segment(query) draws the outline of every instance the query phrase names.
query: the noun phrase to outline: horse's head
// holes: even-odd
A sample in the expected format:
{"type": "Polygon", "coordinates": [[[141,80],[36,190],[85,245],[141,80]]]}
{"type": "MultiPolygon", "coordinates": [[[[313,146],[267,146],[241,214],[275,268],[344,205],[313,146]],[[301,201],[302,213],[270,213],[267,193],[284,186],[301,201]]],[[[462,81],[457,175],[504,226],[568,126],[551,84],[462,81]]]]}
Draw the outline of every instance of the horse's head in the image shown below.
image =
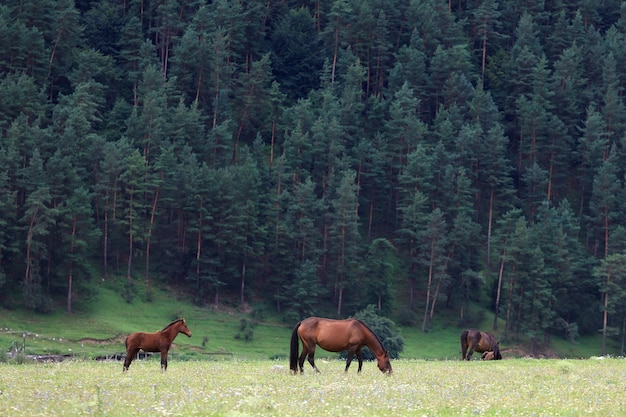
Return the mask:
{"type": "Polygon", "coordinates": [[[392,365],[391,367],[389,352],[385,350],[384,354],[382,356],[378,357],[377,358],[377,362],[378,368],[382,371],[380,372],[391,374],[392,372],[392,365]]]}
{"type": "Polygon", "coordinates": [[[492,346],[493,348],[493,360],[499,360],[503,359],[499,348],[499,341],[492,346]]]}
{"type": "Polygon", "coordinates": [[[184,318],[183,317],[180,321],[179,328],[179,332],[184,334],[189,337],[193,336],[192,335],[192,334],[186,323],[184,318]]]}

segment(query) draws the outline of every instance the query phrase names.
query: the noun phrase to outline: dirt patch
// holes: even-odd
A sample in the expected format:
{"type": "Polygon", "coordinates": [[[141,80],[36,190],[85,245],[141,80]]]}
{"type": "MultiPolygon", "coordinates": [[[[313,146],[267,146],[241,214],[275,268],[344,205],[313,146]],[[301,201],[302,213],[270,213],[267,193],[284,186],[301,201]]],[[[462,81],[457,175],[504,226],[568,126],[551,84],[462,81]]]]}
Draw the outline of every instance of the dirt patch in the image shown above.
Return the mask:
{"type": "Polygon", "coordinates": [[[560,358],[553,350],[548,347],[542,347],[538,348],[535,355],[531,355],[528,350],[520,347],[512,347],[505,349],[501,349],[501,353],[504,359],[509,358],[524,358],[547,359],[558,359],[560,358]]]}

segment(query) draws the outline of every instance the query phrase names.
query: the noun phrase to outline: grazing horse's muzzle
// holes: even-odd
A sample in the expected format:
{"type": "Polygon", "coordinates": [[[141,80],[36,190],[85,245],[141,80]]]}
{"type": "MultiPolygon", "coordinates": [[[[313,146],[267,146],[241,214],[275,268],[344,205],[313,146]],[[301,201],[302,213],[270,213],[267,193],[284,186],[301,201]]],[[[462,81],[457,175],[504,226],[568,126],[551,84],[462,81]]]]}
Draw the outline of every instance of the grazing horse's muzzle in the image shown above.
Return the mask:
{"type": "Polygon", "coordinates": [[[392,374],[392,367],[390,363],[388,362],[384,364],[379,364],[379,370],[384,374],[388,374],[388,375],[392,374]]]}

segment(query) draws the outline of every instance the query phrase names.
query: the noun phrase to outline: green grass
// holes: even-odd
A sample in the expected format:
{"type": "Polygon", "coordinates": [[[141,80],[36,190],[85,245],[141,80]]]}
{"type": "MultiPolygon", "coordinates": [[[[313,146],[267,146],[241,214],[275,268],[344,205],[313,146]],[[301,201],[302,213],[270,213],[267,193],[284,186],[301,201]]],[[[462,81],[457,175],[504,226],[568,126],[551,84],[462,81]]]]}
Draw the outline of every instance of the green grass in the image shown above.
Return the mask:
{"type": "Polygon", "coordinates": [[[222,361],[171,361],[167,372],[161,374],[157,360],[136,361],[126,373],[121,373],[121,364],[116,362],[72,361],[52,364],[0,365],[0,415],[23,416],[43,415],[48,416],[103,415],[112,416],[151,415],[250,416],[255,415],[280,416],[336,415],[349,416],[497,416],[504,415],[527,416],[621,416],[626,405],[624,390],[626,370],[622,359],[586,360],[541,360],[521,359],[485,362],[402,360],[393,361],[394,373],[390,376],[382,375],[372,362],[366,362],[360,375],[353,365],[347,374],[343,372],[344,362],[317,360],[321,374],[314,374],[308,365],[303,375],[291,375],[285,362],[234,359],[222,361]]]}

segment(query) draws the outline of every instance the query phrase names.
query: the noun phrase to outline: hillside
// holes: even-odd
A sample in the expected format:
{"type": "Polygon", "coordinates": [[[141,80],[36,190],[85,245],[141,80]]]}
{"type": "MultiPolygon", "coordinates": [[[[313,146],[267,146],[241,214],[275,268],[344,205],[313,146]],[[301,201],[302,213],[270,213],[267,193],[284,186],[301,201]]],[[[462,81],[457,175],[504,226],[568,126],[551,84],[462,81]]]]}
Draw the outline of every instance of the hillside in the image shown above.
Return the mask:
{"type": "MultiPolygon", "coordinates": [[[[97,295],[88,307],[70,317],[62,313],[36,314],[23,309],[10,310],[0,309],[0,347],[8,350],[15,342],[21,347],[26,333],[26,353],[34,355],[72,355],[79,358],[93,358],[110,356],[124,352],[123,342],[126,335],[135,331],[157,331],[176,318],[185,317],[193,335],[191,339],[180,335],[175,341],[171,352],[173,360],[190,359],[196,360],[267,359],[286,360],[289,353],[289,341],[293,323],[285,323],[279,316],[272,314],[262,304],[253,305],[250,312],[244,313],[226,306],[218,309],[200,308],[188,302],[188,295],[157,289],[151,302],[142,301],[140,296],[132,303],[127,303],[120,294],[119,285],[112,282],[102,282],[99,286],[97,295]],[[246,340],[241,323],[254,324],[251,340],[246,340]]],[[[440,319],[427,334],[414,327],[399,327],[405,343],[401,358],[444,360],[457,360],[460,355],[459,338],[460,328],[440,319]]],[[[600,337],[586,337],[575,343],[553,337],[550,346],[543,346],[537,356],[548,358],[560,357],[579,358],[600,355],[600,337]]],[[[527,343],[520,341],[501,341],[502,353],[505,358],[527,356],[527,343]]],[[[336,354],[319,351],[317,356],[336,358],[336,354]]],[[[611,348],[616,353],[618,348],[615,343],[611,348]]]]}

